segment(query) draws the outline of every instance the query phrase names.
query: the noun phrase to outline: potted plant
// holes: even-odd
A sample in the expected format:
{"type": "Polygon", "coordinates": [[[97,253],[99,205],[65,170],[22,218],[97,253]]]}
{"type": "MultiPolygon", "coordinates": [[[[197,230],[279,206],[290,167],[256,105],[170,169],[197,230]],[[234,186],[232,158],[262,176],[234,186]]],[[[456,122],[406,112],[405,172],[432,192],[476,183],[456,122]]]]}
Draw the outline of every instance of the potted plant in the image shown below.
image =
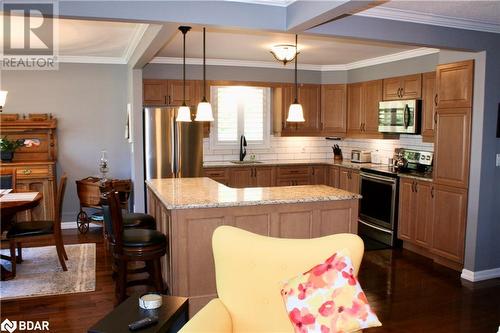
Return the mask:
{"type": "Polygon", "coordinates": [[[13,140],[9,140],[6,136],[0,139],[0,145],[1,161],[4,162],[11,162],[13,158],[15,150],[16,150],[21,147],[24,146],[24,141],[23,139],[13,140]]]}

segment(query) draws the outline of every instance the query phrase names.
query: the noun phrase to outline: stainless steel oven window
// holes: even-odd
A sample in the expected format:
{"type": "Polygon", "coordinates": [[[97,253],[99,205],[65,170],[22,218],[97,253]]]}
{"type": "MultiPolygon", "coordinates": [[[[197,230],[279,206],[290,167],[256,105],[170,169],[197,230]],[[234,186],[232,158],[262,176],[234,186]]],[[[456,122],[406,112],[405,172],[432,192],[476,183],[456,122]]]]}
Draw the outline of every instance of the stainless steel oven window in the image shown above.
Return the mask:
{"type": "Polygon", "coordinates": [[[365,222],[385,228],[393,231],[395,224],[395,219],[397,208],[396,204],[397,200],[397,179],[389,177],[361,172],[360,192],[362,196],[360,207],[360,219],[365,222]]]}

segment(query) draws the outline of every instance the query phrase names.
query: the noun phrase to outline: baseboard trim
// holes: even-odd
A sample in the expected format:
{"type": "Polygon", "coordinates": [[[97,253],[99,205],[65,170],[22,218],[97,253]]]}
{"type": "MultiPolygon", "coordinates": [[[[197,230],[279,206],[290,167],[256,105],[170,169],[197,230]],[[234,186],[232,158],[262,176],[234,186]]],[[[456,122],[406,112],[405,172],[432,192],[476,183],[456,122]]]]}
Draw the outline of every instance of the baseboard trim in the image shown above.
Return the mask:
{"type": "Polygon", "coordinates": [[[500,267],[498,268],[491,269],[487,270],[477,271],[472,271],[465,269],[463,269],[461,274],[461,278],[466,280],[468,281],[475,282],[487,280],[496,278],[500,278],[500,267]]]}

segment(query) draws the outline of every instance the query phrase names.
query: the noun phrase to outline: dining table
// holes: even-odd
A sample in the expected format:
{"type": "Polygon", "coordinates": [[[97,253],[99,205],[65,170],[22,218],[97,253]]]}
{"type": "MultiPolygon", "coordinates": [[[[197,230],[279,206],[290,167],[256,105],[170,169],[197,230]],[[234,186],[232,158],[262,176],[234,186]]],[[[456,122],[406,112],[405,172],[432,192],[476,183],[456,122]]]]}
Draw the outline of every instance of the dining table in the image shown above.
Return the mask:
{"type": "MultiPolygon", "coordinates": [[[[41,201],[43,196],[40,192],[36,192],[36,194],[32,200],[17,200],[1,201],[0,197],[0,229],[2,233],[8,230],[15,222],[15,215],[19,212],[30,209],[35,208],[41,201]]],[[[9,280],[14,278],[15,276],[11,271],[4,267],[4,265],[0,265],[1,267],[1,281],[9,280]]],[[[11,258],[2,254],[1,258],[10,260],[11,258]]],[[[14,191],[16,192],[11,193],[23,193],[14,191]]]]}

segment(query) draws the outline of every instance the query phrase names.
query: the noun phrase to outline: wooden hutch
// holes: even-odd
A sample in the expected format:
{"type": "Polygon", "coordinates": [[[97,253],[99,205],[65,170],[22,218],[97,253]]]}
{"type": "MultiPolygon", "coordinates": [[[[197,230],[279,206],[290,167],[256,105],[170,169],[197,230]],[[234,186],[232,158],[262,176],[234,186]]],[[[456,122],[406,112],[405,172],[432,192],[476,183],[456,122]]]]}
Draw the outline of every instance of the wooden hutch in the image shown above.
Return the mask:
{"type": "Polygon", "coordinates": [[[16,168],[16,189],[20,190],[41,192],[43,196],[41,203],[35,208],[30,211],[23,212],[18,215],[18,220],[52,220],[54,217],[54,203],[56,191],[56,170],[57,148],[57,138],[56,134],[57,120],[50,115],[44,114],[31,114],[27,117],[16,114],[0,114],[0,134],[2,138],[6,136],[9,140],[22,139],[32,139],[38,144],[34,144],[30,147],[25,146],[15,150],[13,162],[0,162],[0,168],[16,168]]]}

